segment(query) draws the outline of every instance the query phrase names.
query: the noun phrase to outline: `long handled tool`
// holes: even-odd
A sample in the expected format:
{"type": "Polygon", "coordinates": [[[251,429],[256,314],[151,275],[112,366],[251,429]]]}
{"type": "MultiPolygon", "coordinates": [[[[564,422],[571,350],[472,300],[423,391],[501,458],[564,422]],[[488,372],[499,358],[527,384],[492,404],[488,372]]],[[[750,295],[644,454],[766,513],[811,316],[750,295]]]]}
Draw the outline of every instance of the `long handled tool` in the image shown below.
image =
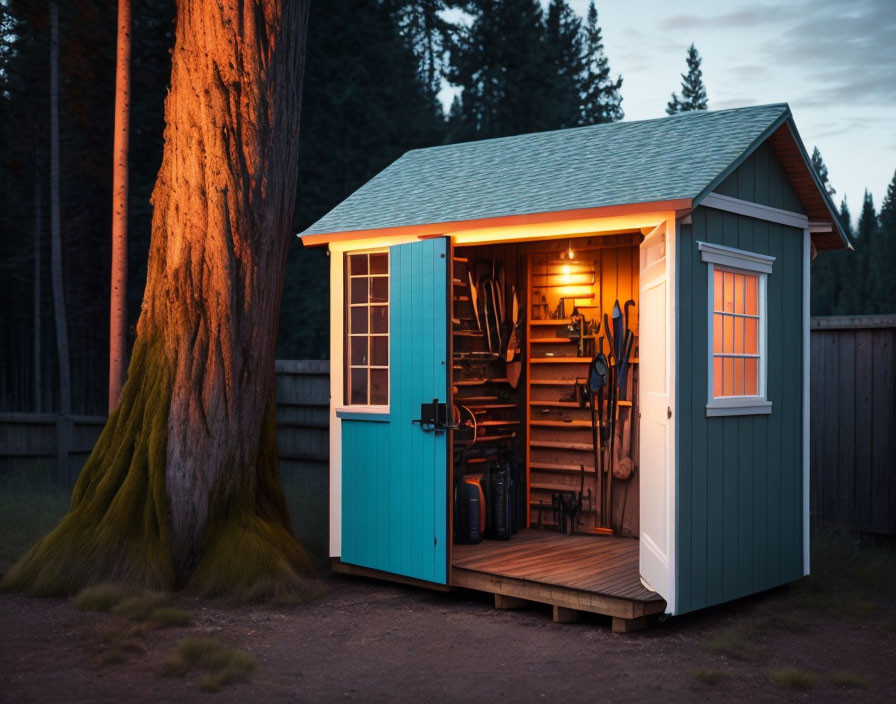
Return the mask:
{"type": "MultiPolygon", "coordinates": [[[[591,360],[589,380],[592,432],[593,448],[594,456],[595,484],[596,488],[595,495],[596,501],[601,501],[603,497],[602,483],[604,474],[602,444],[599,437],[598,429],[602,424],[603,389],[607,382],[608,366],[606,356],[601,352],[591,360]],[[595,410],[597,410],[597,418],[595,418],[595,410]]],[[[602,506],[600,513],[599,525],[595,527],[595,532],[605,534],[613,532],[606,526],[605,514],[602,506]]]]}
{"type": "Polygon", "coordinates": [[[470,291],[470,298],[473,309],[478,331],[481,332],[482,330],[480,319],[478,303],[478,291],[474,282],[472,273],[468,269],[468,275],[470,291]]]}

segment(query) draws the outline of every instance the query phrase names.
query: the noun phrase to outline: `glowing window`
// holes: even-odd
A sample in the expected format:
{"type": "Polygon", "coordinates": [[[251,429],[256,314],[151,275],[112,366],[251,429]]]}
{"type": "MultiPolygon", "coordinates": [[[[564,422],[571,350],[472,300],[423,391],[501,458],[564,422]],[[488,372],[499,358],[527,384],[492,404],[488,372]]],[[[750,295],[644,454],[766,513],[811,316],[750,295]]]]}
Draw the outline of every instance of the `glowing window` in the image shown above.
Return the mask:
{"type": "Polygon", "coordinates": [[[708,341],[707,400],[706,411],[708,416],[762,414],[771,412],[771,403],[767,400],[766,381],[768,363],[766,349],[767,307],[766,296],[768,275],[772,272],[773,257],[708,243],[698,242],[702,259],[708,265],[708,341]]]}
{"type": "Polygon", "coordinates": [[[387,252],[367,252],[346,255],[346,372],[346,404],[351,405],[388,405],[389,373],[389,269],[387,252]]]}

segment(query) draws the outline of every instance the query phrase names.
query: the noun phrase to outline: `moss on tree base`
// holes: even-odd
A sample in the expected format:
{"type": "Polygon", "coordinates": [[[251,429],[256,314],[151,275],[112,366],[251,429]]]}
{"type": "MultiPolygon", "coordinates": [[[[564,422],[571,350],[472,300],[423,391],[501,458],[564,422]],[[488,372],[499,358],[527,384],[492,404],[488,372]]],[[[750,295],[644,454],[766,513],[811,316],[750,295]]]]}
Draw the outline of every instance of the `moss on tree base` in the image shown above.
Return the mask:
{"type": "MultiPolygon", "coordinates": [[[[0,583],[0,589],[36,596],[69,596],[95,584],[114,583],[135,591],[167,591],[176,587],[172,556],[172,539],[165,484],[167,434],[172,375],[161,343],[137,341],[120,403],[110,417],[74,488],[70,509],[55,528],[28,551],[0,583]]],[[[308,579],[312,572],[311,560],[290,533],[289,519],[277,469],[273,410],[265,418],[256,470],[255,495],[213,506],[200,560],[187,586],[199,594],[246,600],[288,596],[301,598],[314,592],[308,579]]]]}

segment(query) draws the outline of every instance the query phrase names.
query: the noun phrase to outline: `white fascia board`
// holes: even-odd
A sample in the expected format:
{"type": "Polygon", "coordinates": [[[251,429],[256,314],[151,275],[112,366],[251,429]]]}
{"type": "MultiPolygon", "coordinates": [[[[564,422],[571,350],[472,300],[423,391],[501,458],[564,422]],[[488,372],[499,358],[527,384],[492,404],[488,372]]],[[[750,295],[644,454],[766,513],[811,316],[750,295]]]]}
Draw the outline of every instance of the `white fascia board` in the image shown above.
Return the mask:
{"type": "Polygon", "coordinates": [[[752,272],[771,274],[775,257],[710,243],[697,241],[698,249],[701,253],[702,261],[752,272]]]}
{"type": "Polygon", "coordinates": [[[707,207],[793,227],[804,229],[808,227],[808,217],[804,214],[772,207],[712,192],[701,200],[699,205],[707,207]]]}

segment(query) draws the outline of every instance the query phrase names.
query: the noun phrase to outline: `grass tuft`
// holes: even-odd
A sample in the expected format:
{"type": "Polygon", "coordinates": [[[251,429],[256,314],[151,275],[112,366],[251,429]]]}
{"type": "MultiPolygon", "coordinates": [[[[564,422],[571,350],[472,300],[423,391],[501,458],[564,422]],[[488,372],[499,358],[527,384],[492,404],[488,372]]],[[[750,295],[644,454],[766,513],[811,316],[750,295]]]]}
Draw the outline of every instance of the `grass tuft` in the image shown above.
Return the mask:
{"type": "Polygon", "coordinates": [[[205,691],[217,691],[222,685],[247,681],[255,668],[256,660],[251,654],[231,647],[215,639],[207,637],[193,637],[182,640],[174,650],[167,656],[163,664],[163,673],[170,676],[182,676],[194,669],[200,669],[206,671],[200,681],[200,687],[205,691]]]}
{"type": "Polygon", "coordinates": [[[167,627],[180,627],[189,625],[191,621],[189,613],[177,607],[163,606],[153,610],[149,615],[147,620],[151,624],[160,628],[167,627]]]}
{"type": "Polygon", "coordinates": [[[694,673],[694,678],[700,683],[707,686],[714,686],[720,683],[727,678],[727,674],[723,672],[714,670],[699,670],[694,673]]]}
{"type": "Polygon", "coordinates": [[[126,660],[125,655],[120,649],[111,649],[103,652],[97,656],[97,664],[101,666],[105,666],[122,663],[126,660]]]}
{"type": "Polygon", "coordinates": [[[744,625],[724,629],[714,634],[710,640],[705,643],[703,647],[710,652],[716,653],[740,660],[747,660],[758,655],[762,651],[758,641],[759,631],[754,625],[744,625]]]}
{"type": "Polygon", "coordinates": [[[839,687],[855,689],[867,689],[870,685],[869,679],[855,672],[846,670],[836,670],[831,673],[831,679],[832,683],[839,687]]]}
{"type": "Polygon", "coordinates": [[[794,667],[785,667],[772,670],[769,674],[771,680],[776,684],[784,688],[795,690],[803,691],[811,689],[814,684],[814,678],[811,674],[794,667]]]}
{"type": "Polygon", "coordinates": [[[121,602],[127,598],[127,591],[121,585],[105,583],[83,589],[75,596],[73,600],[78,609],[82,611],[88,611],[109,612],[118,606],[121,602]]]}
{"type": "Polygon", "coordinates": [[[165,605],[166,599],[164,594],[148,592],[135,596],[130,597],[122,601],[112,609],[114,615],[134,621],[141,622],[148,620],[153,611],[165,605]]]}

